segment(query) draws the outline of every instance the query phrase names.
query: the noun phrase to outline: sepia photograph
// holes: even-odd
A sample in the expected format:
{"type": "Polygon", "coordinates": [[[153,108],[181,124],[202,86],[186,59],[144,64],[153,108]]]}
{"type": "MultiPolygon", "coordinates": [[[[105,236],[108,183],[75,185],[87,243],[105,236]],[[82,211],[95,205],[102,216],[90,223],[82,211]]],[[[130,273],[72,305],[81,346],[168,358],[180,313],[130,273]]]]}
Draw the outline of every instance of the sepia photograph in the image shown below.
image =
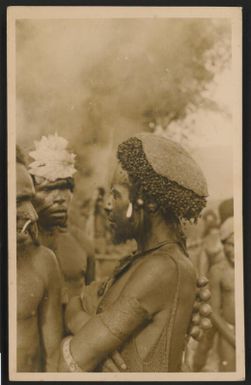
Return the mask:
{"type": "Polygon", "coordinates": [[[9,290],[9,371],[11,380],[20,381],[178,381],[228,381],[245,379],[243,282],[242,175],[242,12],[240,7],[16,7],[8,7],[7,37],[8,63],[8,228],[9,238],[8,276],[9,290]]]}

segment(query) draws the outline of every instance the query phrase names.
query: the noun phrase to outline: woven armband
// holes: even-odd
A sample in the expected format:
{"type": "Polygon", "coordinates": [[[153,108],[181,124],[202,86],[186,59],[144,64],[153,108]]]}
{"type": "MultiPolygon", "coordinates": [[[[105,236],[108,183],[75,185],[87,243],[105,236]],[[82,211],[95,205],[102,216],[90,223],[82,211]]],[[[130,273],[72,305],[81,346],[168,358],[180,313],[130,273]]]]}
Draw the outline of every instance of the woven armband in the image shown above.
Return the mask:
{"type": "Polygon", "coordinates": [[[62,350],[64,359],[70,372],[82,372],[82,370],[76,362],[73,357],[70,350],[70,343],[73,337],[74,336],[69,336],[63,341],[63,345],[62,350]]]}
{"type": "Polygon", "coordinates": [[[109,308],[107,308],[104,312],[99,314],[99,317],[101,321],[106,327],[110,332],[111,334],[117,338],[122,342],[139,326],[146,321],[150,319],[150,316],[147,311],[140,303],[136,298],[122,297],[114,304],[109,308]]]}

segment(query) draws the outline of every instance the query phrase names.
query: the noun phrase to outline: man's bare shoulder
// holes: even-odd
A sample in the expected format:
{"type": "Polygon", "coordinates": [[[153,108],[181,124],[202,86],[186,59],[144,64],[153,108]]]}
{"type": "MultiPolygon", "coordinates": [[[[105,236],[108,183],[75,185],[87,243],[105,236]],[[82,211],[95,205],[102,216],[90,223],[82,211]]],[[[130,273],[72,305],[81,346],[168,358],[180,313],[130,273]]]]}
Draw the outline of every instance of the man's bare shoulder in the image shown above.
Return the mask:
{"type": "Polygon", "coordinates": [[[40,274],[45,276],[45,278],[50,277],[48,276],[53,276],[53,274],[58,274],[59,267],[58,264],[57,259],[53,251],[45,246],[40,245],[34,250],[33,255],[33,262],[36,269],[40,274]]]}
{"type": "Polygon", "coordinates": [[[167,270],[172,276],[172,272],[177,270],[177,266],[184,268],[188,274],[195,275],[195,269],[191,261],[188,256],[184,254],[180,247],[175,243],[171,244],[168,244],[161,248],[155,251],[152,255],[151,261],[156,261],[157,263],[156,265],[159,270],[162,271],[164,270],[167,274],[167,270]]]}
{"type": "MultiPolygon", "coordinates": [[[[138,261],[136,268],[133,270],[131,275],[123,292],[124,295],[136,297],[143,304],[150,314],[153,314],[164,309],[170,301],[172,301],[175,293],[178,276],[179,264],[185,263],[188,258],[183,255],[178,255],[175,249],[171,252],[169,249],[167,253],[164,249],[149,254],[138,261]]],[[[189,281],[194,282],[193,275],[191,280],[189,277],[189,281]]],[[[187,267],[191,268],[189,261],[187,267]]],[[[187,285],[187,279],[184,284],[187,285]]]]}
{"type": "Polygon", "coordinates": [[[156,251],[156,252],[150,254],[144,257],[143,258],[138,265],[138,266],[134,271],[131,277],[130,281],[137,281],[139,278],[142,283],[142,286],[145,282],[146,286],[151,283],[153,286],[166,285],[170,285],[170,283],[175,281],[177,272],[177,268],[174,259],[165,253],[156,251]]]}

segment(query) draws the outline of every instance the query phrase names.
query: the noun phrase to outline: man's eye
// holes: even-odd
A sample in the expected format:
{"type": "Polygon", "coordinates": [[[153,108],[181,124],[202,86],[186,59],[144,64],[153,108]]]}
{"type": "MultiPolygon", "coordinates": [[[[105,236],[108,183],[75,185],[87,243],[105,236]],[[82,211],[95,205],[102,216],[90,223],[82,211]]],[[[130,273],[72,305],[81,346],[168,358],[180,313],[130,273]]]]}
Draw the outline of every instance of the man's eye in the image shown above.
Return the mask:
{"type": "Polygon", "coordinates": [[[52,190],[53,188],[50,186],[44,186],[42,190],[40,191],[44,191],[47,192],[52,190]]]}
{"type": "Polygon", "coordinates": [[[37,203],[39,200],[40,199],[35,196],[31,198],[31,201],[32,205],[33,205],[37,204],[37,203]]]}
{"type": "Polygon", "coordinates": [[[113,190],[112,195],[114,199],[118,199],[120,195],[119,196],[118,192],[114,191],[113,190]]]}

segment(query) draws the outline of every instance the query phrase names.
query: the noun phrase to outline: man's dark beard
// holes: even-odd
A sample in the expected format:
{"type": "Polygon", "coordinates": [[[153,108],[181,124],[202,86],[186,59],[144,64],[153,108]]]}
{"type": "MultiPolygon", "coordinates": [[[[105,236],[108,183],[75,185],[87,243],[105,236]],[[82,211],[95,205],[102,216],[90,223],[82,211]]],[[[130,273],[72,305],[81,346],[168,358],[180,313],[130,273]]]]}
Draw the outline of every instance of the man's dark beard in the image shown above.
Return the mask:
{"type": "Polygon", "coordinates": [[[141,208],[135,212],[131,221],[128,221],[128,223],[118,223],[118,227],[116,229],[113,234],[113,243],[118,244],[125,243],[126,241],[134,239],[143,244],[145,243],[148,237],[152,227],[149,215],[143,208],[141,208]]]}
{"type": "Polygon", "coordinates": [[[123,243],[127,242],[126,241],[134,239],[133,229],[131,224],[127,224],[127,226],[124,222],[123,224],[119,223],[118,226],[118,228],[112,232],[112,242],[116,245],[123,243]]]}

